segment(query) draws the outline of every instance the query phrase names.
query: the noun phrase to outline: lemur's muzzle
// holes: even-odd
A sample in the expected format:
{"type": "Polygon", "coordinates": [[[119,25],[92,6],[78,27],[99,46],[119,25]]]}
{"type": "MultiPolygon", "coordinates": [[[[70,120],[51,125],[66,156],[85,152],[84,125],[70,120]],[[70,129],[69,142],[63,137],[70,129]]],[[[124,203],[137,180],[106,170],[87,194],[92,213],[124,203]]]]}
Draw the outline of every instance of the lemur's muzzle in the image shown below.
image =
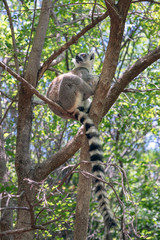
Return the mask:
{"type": "Polygon", "coordinates": [[[77,55],[76,56],[76,62],[78,63],[83,61],[83,59],[77,55]]]}

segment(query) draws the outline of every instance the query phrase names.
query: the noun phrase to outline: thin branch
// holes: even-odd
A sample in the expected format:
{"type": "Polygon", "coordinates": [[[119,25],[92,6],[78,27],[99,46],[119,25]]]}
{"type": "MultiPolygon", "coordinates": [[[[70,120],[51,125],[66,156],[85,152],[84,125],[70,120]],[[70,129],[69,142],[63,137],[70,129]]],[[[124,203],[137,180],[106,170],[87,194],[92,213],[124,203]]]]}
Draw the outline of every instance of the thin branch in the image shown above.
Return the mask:
{"type": "Polygon", "coordinates": [[[160,2],[159,2],[152,0],[132,0],[132,3],[143,2],[148,2],[160,5],[160,2]]]}
{"type": "MultiPolygon", "coordinates": [[[[76,5],[94,5],[94,3],[88,2],[84,2],[84,1],[82,3],[76,2],[77,3],[64,4],[60,4],[54,6],[56,7],[68,7],[76,5]]],[[[102,5],[98,3],[96,5],[106,10],[106,8],[102,5]]]]}
{"type": "Polygon", "coordinates": [[[16,97],[11,97],[7,95],[7,94],[0,90],[1,95],[9,99],[9,100],[17,102],[19,100],[14,98],[16,97]]]}
{"type": "Polygon", "coordinates": [[[125,92],[129,92],[133,93],[142,92],[149,92],[156,91],[160,91],[160,88],[146,89],[143,90],[130,88],[126,88],[122,91],[125,92]]]}
{"type": "Polygon", "coordinates": [[[26,54],[24,65],[23,72],[23,76],[24,74],[24,72],[26,68],[26,63],[28,58],[28,54],[30,49],[32,37],[33,32],[34,24],[36,13],[37,0],[36,0],[34,4],[34,8],[33,13],[34,11],[32,22],[31,33],[30,34],[28,48],[26,54]]]}
{"type": "MultiPolygon", "coordinates": [[[[35,179],[38,179],[38,181],[45,178],[49,174],[51,170],[49,169],[52,169],[52,171],[65,162],[76,152],[78,151],[81,145],[82,136],[83,134],[82,132],[83,126],[78,132],[74,138],[62,149],[52,156],[46,161],[46,160],[39,165],[35,170],[35,179]],[[59,159],[58,163],[57,160],[57,159],[59,159]]],[[[0,62],[0,66],[1,66],[14,77],[19,81],[26,86],[27,90],[28,88],[32,94],[34,94],[42,100],[46,102],[48,104],[54,107],[57,111],[61,111],[62,114],[69,117],[69,118],[74,119],[74,117],[70,114],[69,114],[63,109],[58,105],[46,97],[42,95],[30,84],[23,78],[19,75],[13,71],[6,65],[2,62],[0,62]]]]}
{"type": "Polygon", "coordinates": [[[58,58],[56,57],[58,56],[67,49],[73,44],[77,42],[80,37],[81,37],[87,32],[100,22],[104,20],[108,15],[108,12],[105,12],[102,16],[95,18],[92,22],[83,29],[76,35],[71,38],[68,42],[63,45],[57,50],[55,50],[53,54],[46,60],[40,70],[38,75],[38,79],[40,79],[43,75],[44,73],[48,68],[54,59],[58,58]]]}
{"type": "Polygon", "coordinates": [[[124,205],[124,204],[119,197],[117,193],[117,192],[113,186],[114,185],[110,182],[106,182],[104,179],[97,177],[91,173],[88,172],[83,170],[79,170],[80,173],[87,177],[87,176],[91,176],[92,178],[97,179],[105,184],[106,184],[111,187],[111,188],[115,194],[117,199],[119,202],[123,210],[125,208],[124,205]]]}
{"type": "Polygon", "coordinates": [[[4,207],[0,208],[0,211],[7,210],[23,210],[30,211],[30,208],[26,207],[18,207],[14,206],[16,207],[4,207]]]}
{"type": "Polygon", "coordinates": [[[56,59],[52,61],[49,67],[52,67],[58,64],[63,60],[65,56],[65,52],[63,52],[63,53],[59,55],[56,59]]]}
{"type": "Polygon", "coordinates": [[[10,230],[2,232],[0,232],[0,236],[11,235],[20,234],[26,232],[32,231],[36,229],[46,230],[45,229],[44,227],[40,225],[41,226],[36,225],[38,226],[35,226],[23,228],[18,229],[14,230],[10,230]]]}
{"type": "Polygon", "coordinates": [[[6,0],[3,0],[3,2],[5,6],[9,20],[10,27],[11,31],[12,41],[14,52],[14,57],[16,69],[16,71],[19,75],[19,66],[17,54],[17,49],[16,44],[15,35],[12,19],[11,14],[6,0]]]}
{"type": "Polygon", "coordinates": [[[103,114],[103,116],[108,112],[111,107],[115,102],[118,98],[121,93],[129,83],[143,71],[149,66],[160,58],[160,46],[159,46],[144,56],[142,57],[138,60],[121,75],[120,77],[110,89],[107,95],[105,102],[106,102],[103,114]]]}
{"type": "Polygon", "coordinates": [[[97,2],[96,0],[95,0],[92,11],[92,16],[91,14],[92,23],[94,20],[94,13],[97,2]]]}
{"type": "Polygon", "coordinates": [[[4,68],[4,70],[6,70],[8,72],[19,81],[28,89],[29,89],[32,94],[36,94],[35,95],[46,103],[52,106],[58,111],[59,111],[65,116],[72,119],[75,119],[72,115],[68,113],[62,108],[57,104],[41,94],[29,83],[23,78],[19,75],[13,71],[6,65],[2,62],[0,62],[0,66],[4,68]]]}
{"type": "Polygon", "coordinates": [[[12,105],[16,100],[15,100],[17,96],[16,94],[16,96],[11,102],[8,107],[5,111],[4,115],[1,120],[0,122],[0,126],[6,117],[8,112],[12,105]]]}

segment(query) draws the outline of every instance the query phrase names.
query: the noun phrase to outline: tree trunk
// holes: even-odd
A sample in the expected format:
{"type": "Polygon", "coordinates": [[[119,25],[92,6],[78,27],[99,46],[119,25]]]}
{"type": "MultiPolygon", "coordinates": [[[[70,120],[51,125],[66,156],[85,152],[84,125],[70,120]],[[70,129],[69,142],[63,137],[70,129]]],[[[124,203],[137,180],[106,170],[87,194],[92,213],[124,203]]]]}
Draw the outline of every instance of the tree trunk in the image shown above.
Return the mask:
{"type": "Polygon", "coordinates": [[[80,157],[80,161],[81,163],[80,168],[79,179],[77,197],[77,203],[76,208],[75,223],[74,236],[74,240],[87,240],[88,223],[89,215],[88,217],[89,209],[89,204],[91,191],[91,187],[92,177],[86,174],[85,172],[91,173],[91,165],[90,158],[88,150],[89,146],[88,147],[88,142],[85,135],[84,134],[82,141],[82,145],[80,157]],[[85,161],[87,163],[82,163],[85,161]],[[83,175],[82,173],[83,171],[83,175]]]}
{"type": "MultiPolygon", "coordinates": [[[[32,210],[32,206],[34,202],[36,194],[36,190],[33,186],[29,186],[26,181],[26,178],[33,179],[33,168],[29,150],[30,146],[30,141],[32,126],[32,114],[33,116],[32,107],[32,95],[29,90],[22,85],[19,90],[18,111],[17,139],[16,148],[16,162],[15,162],[18,179],[18,191],[19,195],[18,202],[18,206],[19,208],[17,218],[17,229],[22,229],[26,230],[26,228],[34,228],[34,214],[32,210]],[[20,209],[22,207],[28,208],[28,210],[24,210],[20,209]]],[[[39,21],[33,43],[32,49],[30,54],[25,76],[26,81],[27,81],[35,87],[36,87],[37,83],[38,70],[39,70],[41,54],[43,47],[47,29],[49,21],[49,15],[51,7],[51,0],[43,0],[42,5],[39,21]]],[[[14,237],[15,240],[32,240],[34,236],[34,232],[32,231],[24,232],[20,234],[16,234],[14,237]]]]}

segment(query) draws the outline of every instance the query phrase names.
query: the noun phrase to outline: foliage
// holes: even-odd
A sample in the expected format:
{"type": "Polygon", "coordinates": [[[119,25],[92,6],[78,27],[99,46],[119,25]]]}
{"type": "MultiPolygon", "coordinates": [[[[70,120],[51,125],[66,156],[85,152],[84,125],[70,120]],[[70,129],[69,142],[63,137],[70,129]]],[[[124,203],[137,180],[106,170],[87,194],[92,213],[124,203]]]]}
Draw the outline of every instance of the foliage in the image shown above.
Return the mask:
{"type": "MultiPolygon", "coordinates": [[[[112,183],[108,187],[108,192],[116,217],[120,223],[125,222],[126,231],[130,239],[149,239],[158,240],[160,236],[159,202],[160,192],[159,186],[160,132],[159,108],[160,104],[159,89],[159,80],[160,72],[158,60],[140,74],[128,87],[133,91],[123,92],[109,112],[103,119],[99,127],[103,144],[106,168],[106,181],[112,183]],[[117,198],[113,190],[118,194],[117,198]]],[[[73,229],[75,209],[79,167],[72,172],[64,182],[62,186],[58,187],[68,173],[79,161],[79,153],[77,153],[59,168],[49,175],[38,191],[37,202],[34,206],[37,225],[42,225],[44,229],[36,230],[35,239],[71,239],[73,229]]],[[[159,4],[147,2],[132,2],[126,22],[125,30],[118,64],[114,81],[117,81],[121,74],[139,58],[155,48],[159,43],[159,21],[160,9],[159,4]]],[[[54,2],[41,59],[41,64],[56,50],[90,23],[94,17],[103,13],[106,7],[104,1],[98,0],[94,10],[94,1],[65,1],[54,2]]],[[[58,151],[70,141],[76,133],[81,124],[70,120],[64,120],[51,113],[47,105],[37,103],[38,99],[34,98],[34,104],[30,154],[34,166],[58,151]]],[[[14,165],[16,150],[16,143],[18,108],[17,97],[19,85],[16,79],[5,72],[1,73],[1,91],[2,117],[8,111],[2,123],[7,160],[8,180],[7,186],[0,185],[1,192],[5,191],[9,194],[16,195],[18,183],[14,165]]],[[[49,71],[46,71],[44,75],[40,80],[37,87],[38,91],[45,95],[50,82],[57,75],[57,71],[66,72],[74,66],[71,60],[76,53],[81,51],[86,52],[94,47],[96,53],[95,70],[97,74],[101,73],[105,52],[107,48],[110,28],[109,17],[81,37],[77,43],[69,47],[65,53],[61,55],[62,60],[49,71]]],[[[21,75],[24,76],[40,13],[41,1],[12,1],[8,1],[14,27],[19,65],[21,75]]],[[[14,51],[12,44],[12,37],[4,5],[0,2],[0,49],[1,59],[9,57],[9,65],[15,70],[14,51]]],[[[93,195],[90,204],[90,215],[88,239],[101,239],[104,231],[101,217],[97,210],[97,205],[93,195]]],[[[114,232],[114,239],[119,239],[119,231],[114,232]]],[[[13,199],[16,207],[18,201],[13,199]]],[[[15,216],[13,222],[14,227],[16,223],[15,216]]],[[[31,186],[37,183],[30,182],[31,186]]]]}

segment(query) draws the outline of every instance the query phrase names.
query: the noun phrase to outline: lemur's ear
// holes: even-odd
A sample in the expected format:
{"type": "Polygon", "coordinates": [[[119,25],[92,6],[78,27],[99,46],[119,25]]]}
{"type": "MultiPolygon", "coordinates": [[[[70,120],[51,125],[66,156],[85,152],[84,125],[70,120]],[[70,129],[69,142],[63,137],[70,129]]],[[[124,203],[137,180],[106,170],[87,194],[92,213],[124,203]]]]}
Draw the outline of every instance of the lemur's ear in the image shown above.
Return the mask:
{"type": "Polygon", "coordinates": [[[94,53],[91,53],[90,58],[90,60],[94,60],[94,53]]]}

